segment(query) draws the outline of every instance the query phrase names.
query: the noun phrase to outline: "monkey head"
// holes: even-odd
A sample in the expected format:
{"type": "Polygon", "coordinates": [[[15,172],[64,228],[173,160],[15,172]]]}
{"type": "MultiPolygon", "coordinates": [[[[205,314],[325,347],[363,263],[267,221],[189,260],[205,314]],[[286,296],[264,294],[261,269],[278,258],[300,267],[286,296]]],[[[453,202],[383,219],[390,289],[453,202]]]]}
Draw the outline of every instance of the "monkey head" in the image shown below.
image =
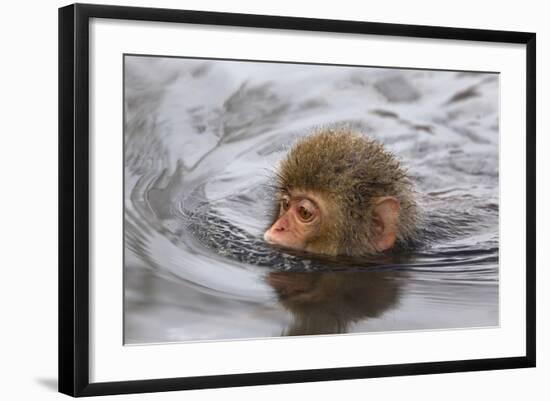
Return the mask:
{"type": "Polygon", "coordinates": [[[416,205],[409,180],[395,157],[384,149],[379,143],[348,131],[338,130],[324,130],[303,139],[294,145],[280,165],[277,187],[278,195],[273,222],[264,235],[266,242],[278,246],[317,254],[357,256],[371,255],[391,249],[399,241],[404,241],[413,235],[416,218],[416,205]]]}

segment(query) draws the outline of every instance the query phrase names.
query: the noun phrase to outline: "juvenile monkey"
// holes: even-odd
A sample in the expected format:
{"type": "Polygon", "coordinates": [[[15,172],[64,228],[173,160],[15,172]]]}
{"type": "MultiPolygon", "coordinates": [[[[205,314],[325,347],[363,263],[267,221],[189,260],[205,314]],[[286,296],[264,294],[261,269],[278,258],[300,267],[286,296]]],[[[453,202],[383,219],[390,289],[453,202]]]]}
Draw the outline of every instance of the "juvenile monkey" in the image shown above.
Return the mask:
{"type": "Polygon", "coordinates": [[[414,198],[412,183],[394,155],[384,149],[381,144],[345,129],[326,129],[306,137],[295,144],[280,165],[277,177],[278,200],[272,225],[263,235],[267,243],[283,247],[317,254],[332,255],[363,256],[376,254],[390,249],[399,244],[405,244],[414,237],[417,218],[417,205],[414,198]]]}

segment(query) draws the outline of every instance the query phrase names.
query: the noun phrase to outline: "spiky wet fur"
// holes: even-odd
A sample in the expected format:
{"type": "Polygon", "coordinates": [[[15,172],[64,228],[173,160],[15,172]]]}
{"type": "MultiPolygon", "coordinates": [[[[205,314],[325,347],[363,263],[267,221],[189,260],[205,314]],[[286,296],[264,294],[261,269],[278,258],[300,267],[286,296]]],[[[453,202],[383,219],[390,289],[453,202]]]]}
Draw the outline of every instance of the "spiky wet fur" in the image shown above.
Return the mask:
{"type": "Polygon", "coordinates": [[[316,192],[324,197],[331,206],[331,218],[329,222],[325,222],[319,238],[311,239],[327,247],[333,247],[331,254],[359,256],[377,253],[369,239],[373,235],[370,223],[375,198],[387,196],[395,197],[400,203],[400,211],[398,223],[397,242],[403,244],[409,242],[414,235],[417,217],[417,209],[411,181],[395,156],[384,149],[380,143],[355,133],[349,129],[323,129],[300,140],[294,145],[280,165],[278,176],[278,186],[283,191],[299,190],[316,192]]]}

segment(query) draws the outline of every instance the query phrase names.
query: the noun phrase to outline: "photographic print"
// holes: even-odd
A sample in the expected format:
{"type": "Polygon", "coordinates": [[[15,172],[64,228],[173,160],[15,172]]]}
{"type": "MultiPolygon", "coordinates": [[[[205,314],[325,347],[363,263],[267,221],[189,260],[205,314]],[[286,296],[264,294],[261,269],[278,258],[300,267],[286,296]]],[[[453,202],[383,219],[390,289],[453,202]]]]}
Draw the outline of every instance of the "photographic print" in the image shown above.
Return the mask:
{"type": "Polygon", "coordinates": [[[499,73],[488,71],[460,71],[197,58],[128,54],[124,56],[124,343],[128,345],[197,341],[245,340],[277,337],[496,327],[499,322],[499,73]]]}
{"type": "Polygon", "coordinates": [[[73,396],[83,396],[323,381],[532,367],[536,366],[536,162],[536,33],[218,12],[77,4],[59,9],[59,330],[58,345],[59,391],[73,396]]]}

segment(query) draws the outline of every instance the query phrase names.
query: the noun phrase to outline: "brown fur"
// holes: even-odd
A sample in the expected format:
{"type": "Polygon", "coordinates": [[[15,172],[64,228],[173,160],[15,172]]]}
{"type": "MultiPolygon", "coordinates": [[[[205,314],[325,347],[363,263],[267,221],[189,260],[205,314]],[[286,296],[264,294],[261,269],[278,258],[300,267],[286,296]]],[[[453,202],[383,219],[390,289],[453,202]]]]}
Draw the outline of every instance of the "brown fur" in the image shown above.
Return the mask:
{"type": "Polygon", "coordinates": [[[335,254],[354,256],[376,253],[369,238],[372,234],[370,223],[372,214],[373,200],[379,197],[390,196],[396,198],[400,204],[400,209],[397,233],[397,241],[404,244],[414,236],[417,217],[417,207],[413,193],[412,184],[396,157],[377,142],[345,129],[325,129],[304,138],[295,144],[281,163],[278,176],[278,186],[282,192],[305,191],[316,193],[323,198],[330,209],[330,219],[324,219],[322,228],[318,237],[310,240],[327,248],[336,247],[335,254]]]}

